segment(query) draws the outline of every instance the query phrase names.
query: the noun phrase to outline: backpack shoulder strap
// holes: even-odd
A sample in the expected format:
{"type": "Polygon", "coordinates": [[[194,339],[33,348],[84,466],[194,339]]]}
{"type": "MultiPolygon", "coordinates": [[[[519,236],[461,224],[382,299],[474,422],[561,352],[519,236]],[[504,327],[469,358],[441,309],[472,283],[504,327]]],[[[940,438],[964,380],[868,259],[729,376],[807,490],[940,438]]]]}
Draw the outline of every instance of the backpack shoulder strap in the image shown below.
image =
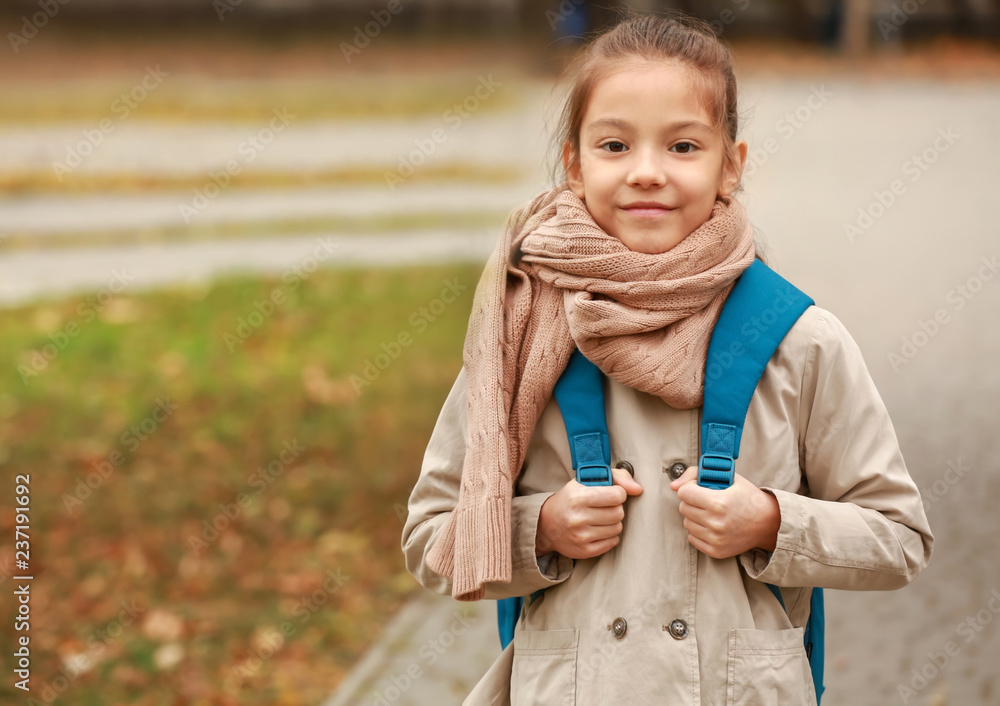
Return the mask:
{"type": "MultiPolygon", "coordinates": [[[[566,368],[558,380],[553,393],[562,414],[570,447],[573,468],[578,482],[591,486],[612,486],[610,444],[606,414],[602,372],[577,349],[572,353],[566,368]]],[[[505,649],[512,640],[524,603],[523,596],[498,600],[498,625],[501,647],[505,649]]],[[[540,589],[529,598],[529,604],[541,594],[540,589]]]]}
{"type": "Polygon", "coordinates": [[[747,410],[757,384],[767,364],[785,335],[813,301],[762,262],[756,259],[739,278],[727,298],[711,336],[706,361],[698,482],[702,487],[725,488],[732,484],[747,410]]]}
{"type": "MultiPolygon", "coordinates": [[[[702,416],[698,483],[706,487],[720,489],[729,487],[733,481],[745,419],[752,396],[767,364],[785,336],[802,314],[814,301],[792,285],[762,262],[755,259],[737,281],[726,300],[710,339],[706,361],[704,398],[702,416]]],[[[804,639],[818,705],[824,691],[824,597],[822,588],[812,588],[809,614],[804,639]]],[[[783,608],[784,602],[777,586],[766,584],[783,608]]]]}
{"type": "Polygon", "coordinates": [[[609,486],[613,485],[610,465],[611,459],[602,371],[577,349],[572,354],[565,370],[555,385],[554,394],[565,424],[570,447],[573,468],[579,483],[591,486],[609,486]]]}

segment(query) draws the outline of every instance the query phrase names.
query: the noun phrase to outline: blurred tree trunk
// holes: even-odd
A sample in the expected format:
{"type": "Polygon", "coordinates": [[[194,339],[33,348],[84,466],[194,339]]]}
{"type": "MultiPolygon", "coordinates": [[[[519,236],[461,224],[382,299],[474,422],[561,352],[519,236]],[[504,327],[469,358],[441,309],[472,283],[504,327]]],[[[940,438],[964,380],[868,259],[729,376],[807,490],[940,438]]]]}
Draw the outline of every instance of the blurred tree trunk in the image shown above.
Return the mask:
{"type": "Polygon", "coordinates": [[[844,5],[843,25],[841,35],[843,53],[852,57],[857,57],[866,53],[869,47],[870,39],[870,28],[872,0],[845,0],[844,5]]]}

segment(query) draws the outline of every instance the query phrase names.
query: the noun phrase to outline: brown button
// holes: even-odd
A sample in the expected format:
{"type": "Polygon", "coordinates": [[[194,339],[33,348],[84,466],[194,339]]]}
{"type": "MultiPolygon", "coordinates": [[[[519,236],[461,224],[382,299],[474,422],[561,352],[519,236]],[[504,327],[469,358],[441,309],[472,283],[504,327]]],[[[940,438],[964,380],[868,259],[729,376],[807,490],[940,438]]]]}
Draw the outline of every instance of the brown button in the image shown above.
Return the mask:
{"type": "Polygon", "coordinates": [[[622,460],[616,464],[616,468],[620,469],[624,469],[628,471],[630,475],[634,477],[634,470],[632,464],[627,461],[622,460]]]}
{"type": "Polygon", "coordinates": [[[674,639],[681,640],[688,636],[688,625],[683,619],[674,619],[667,628],[667,630],[674,639]]]}
{"type": "Polygon", "coordinates": [[[611,628],[613,634],[616,639],[622,639],[625,635],[627,631],[627,623],[625,619],[621,617],[617,617],[614,621],[611,628]]]}
{"type": "Polygon", "coordinates": [[[677,480],[686,471],[687,465],[681,461],[676,461],[666,470],[671,480],[677,480]]]}

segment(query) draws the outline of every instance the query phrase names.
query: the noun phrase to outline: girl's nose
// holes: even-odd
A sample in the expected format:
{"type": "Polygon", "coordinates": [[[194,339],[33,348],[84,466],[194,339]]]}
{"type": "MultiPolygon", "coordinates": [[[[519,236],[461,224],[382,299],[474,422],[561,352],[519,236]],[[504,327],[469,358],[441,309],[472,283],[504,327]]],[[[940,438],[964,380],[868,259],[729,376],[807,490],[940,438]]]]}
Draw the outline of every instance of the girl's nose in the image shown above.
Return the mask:
{"type": "Polygon", "coordinates": [[[634,150],[634,158],[627,177],[628,185],[646,188],[662,186],[666,183],[666,173],[663,158],[652,150],[634,150]]]}

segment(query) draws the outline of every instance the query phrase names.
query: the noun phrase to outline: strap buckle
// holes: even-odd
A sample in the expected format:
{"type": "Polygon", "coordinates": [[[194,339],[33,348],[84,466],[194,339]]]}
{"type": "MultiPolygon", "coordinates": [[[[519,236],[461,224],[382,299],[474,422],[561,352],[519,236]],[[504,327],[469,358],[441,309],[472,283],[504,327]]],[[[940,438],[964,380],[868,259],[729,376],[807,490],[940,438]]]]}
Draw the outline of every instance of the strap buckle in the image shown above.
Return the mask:
{"type": "Polygon", "coordinates": [[[610,466],[603,464],[597,464],[589,463],[578,467],[576,473],[578,482],[587,486],[609,486],[613,485],[612,475],[610,466]]]}
{"type": "Polygon", "coordinates": [[[729,487],[733,484],[735,472],[735,461],[732,456],[718,453],[707,453],[700,456],[698,467],[698,485],[713,489],[724,489],[729,487]]]}

